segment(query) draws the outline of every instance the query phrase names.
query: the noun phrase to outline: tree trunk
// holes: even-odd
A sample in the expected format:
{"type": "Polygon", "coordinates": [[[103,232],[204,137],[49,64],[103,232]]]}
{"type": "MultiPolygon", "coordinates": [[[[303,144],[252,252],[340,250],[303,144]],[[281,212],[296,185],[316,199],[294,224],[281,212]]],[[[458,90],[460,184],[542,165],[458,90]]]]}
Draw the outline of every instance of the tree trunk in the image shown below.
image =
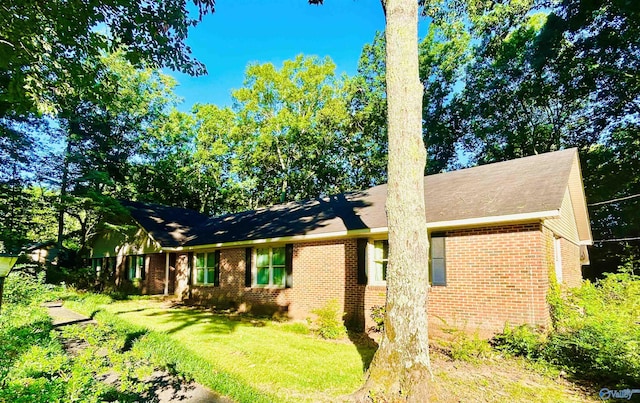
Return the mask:
{"type": "Polygon", "coordinates": [[[69,165],[69,157],[71,148],[69,139],[68,138],[63,163],[63,169],[60,190],[57,221],[58,227],[56,244],[57,250],[57,254],[61,253],[64,235],[64,217],[66,209],[65,203],[67,203],[66,199],[68,183],[69,165]]]}
{"type": "Polygon", "coordinates": [[[428,400],[428,392],[431,376],[428,346],[427,297],[428,289],[428,242],[425,211],[424,188],[424,170],[426,162],[426,150],[422,138],[422,101],[423,87],[419,79],[418,66],[418,35],[417,30],[418,2],[414,0],[383,0],[386,17],[386,81],[387,85],[389,154],[388,163],[388,192],[386,205],[389,233],[389,259],[387,275],[386,315],[382,340],[370,366],[364,386],[353,396],[360,401],[399,401],[424,402],[428,400]]]}

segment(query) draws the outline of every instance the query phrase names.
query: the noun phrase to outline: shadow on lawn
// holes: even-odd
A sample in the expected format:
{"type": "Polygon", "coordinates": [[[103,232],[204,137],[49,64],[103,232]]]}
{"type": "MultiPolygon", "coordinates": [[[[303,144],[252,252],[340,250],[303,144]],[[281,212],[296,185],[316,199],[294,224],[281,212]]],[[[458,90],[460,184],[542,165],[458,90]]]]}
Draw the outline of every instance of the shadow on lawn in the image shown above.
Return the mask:
{"type": "Polygon", "coordinates": [[[363,372],[367,371],[370,365],[374,355],[378,347],[378,343],[373,339],[366,333],[356,332],[348,332],[349,340],[353,343],[357,350],[361,358],[363,367],[363,372]]]}
{"type": "Polygon", "coordinates": [[[165,323],[177,324],[176,326],[166,331],[166,333],[171,334],[176,333],[184,329],[197,325],[202,327],[204,331],[211,333],[226,334],[232,333],[242,322],[242,320],[228,317],[227,315],[217,314],[200,310],[181,308],[149,313],[147,316],[152,317],[159,317],[163,318],[165,323]]]}

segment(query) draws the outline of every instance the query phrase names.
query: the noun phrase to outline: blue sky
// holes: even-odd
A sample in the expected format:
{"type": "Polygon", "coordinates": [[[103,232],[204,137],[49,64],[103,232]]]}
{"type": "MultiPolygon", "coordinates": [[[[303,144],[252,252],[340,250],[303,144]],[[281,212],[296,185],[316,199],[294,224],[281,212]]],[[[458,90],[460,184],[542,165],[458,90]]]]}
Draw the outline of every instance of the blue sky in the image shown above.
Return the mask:
{"type": "Polygon", "coordinates": [[[241,87],[247,64],[253,62],[263,63],[271,62],[279,68],[284,60],[291,59],[301,53],[308,55],[329,56],[336,63],[338,73],[354,74],[363,45],[372,42],[375,32],[384,30],[384,18],[379,0],[326,0],[323,6],[310,6],[306,0],[216,0],[216,13],[204,17],[202,22],[190,30],[187,43],[192,49],[193,55],[207,66],[208,76],[194,77],[178,73],[168,72],[180,82],[175,92],[185,100],[179,109],[187,111],[196,103],[212,103],[220,106],[231,105],[231,90],[241,87]]]}

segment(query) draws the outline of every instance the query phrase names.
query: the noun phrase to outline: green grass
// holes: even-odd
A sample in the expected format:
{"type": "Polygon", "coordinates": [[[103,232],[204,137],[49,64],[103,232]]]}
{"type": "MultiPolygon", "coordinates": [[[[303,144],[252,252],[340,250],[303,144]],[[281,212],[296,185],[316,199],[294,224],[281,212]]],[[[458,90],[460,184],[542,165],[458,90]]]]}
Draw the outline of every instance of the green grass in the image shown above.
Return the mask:
{"type": "Polygon", "coordinates": [[[365,364],[369,362],[374,352],[374,347],[357,347],[347,339],[335,341],[322,340],[315,336],[301,334],[306,332],[304,324],[279,323],[257,318],[230,317],[196,309],[182,308],[171,308],[156,299],[141,299],[113,302],[104,306],[104,297],[95,296],[86,301],[66,304],[70,309],[80,309],[86,313],[99,312],[102,308],[111,318],[105,318],[102,312],[95,317],[99,320],[124,321],[131,325],[144,327],[154,331],[157,335],[140,340],[151,346],[150,350],[166,350],[165,356],[173,356],[177,354],[186,358],[170,364],[177,366],[189,373],[200,373],[196,380],[236,399],[254,401],[256,396],[245,399],[235,393],[235,388],[228,389],[228,382],[239,384],[238,388],[245,389],[249,385],[261,392],[279,401],[330,401],[356,390],[363,380],[365,364]],[[207,382],[207,373],[222,377],[219,381],[207,382]]]}
{"type": "MultiPolygon", "coordinates": [[[[119,331],[137,336],[131,352],[158,366],[168,368],[176,374],[189,377],[221,394],[240,402],[285,401],[336,401],[356,390],[363,380],[364,369],[375,351],[375,345],[344,339],[329,341],[314,335],[304,323],[284,323],[256,317],[224,315],[205,310],[174,306],[157,298],[139,297],[123,301],[113,301],[110,297],[87,294],[65,304],[68,308],[95,315],[96,319],[119,331]]],[[[476,356],[473,360],[454,360],[440,352],[444,343],[432,350],[432,363],[435,380],[431,393],[433,401],[500,401],[527,402],[533,400],[546,402],[565,401],[594,401],[593,397],[597,390],[580,388],[555,373],[531,369],[522,359],[501,356],[497,353],[476,356]]]]}

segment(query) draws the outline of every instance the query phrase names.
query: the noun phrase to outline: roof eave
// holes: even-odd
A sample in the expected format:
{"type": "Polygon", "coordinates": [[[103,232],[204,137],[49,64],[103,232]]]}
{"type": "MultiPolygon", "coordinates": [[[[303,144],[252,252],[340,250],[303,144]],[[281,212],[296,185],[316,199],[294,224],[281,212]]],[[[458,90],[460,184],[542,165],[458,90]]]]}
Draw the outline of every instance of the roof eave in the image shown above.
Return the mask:
{"type": "MultiPolygon", "coordinates": [[[[170,252],[191,251],[219,248],[245,247],[265,244],[319,241],[337,239],[363,237],[366,236],[371,237],[388,234],[388,227],[380,227],[378,228],[369,228],[354,230],[349,230],[325,233],[266,238],[259,239],[186,246],[172,247],[163,247],[162,251],[170,252]]],[[[445,221],[427,223],[428,230],[458,229],[468,227],[476,227],[480,226],[534,222],[550,218],[556,218],[560,216],[560,210],[551,210],[540,212],[515,214],[509,215],[445,221]]]]}
{"type": "Polygon", "coordinates": [[[512,224],[518,223],[533,222],[551,218],[556,218],[560,217],[560,209],[552,210],[538,212],[520,213],[506,215],[470,218],[466,219],[450,220],[427,223],[427,228],[432,231],[435,230],[456,229],[489,225],[512,224]]]}

